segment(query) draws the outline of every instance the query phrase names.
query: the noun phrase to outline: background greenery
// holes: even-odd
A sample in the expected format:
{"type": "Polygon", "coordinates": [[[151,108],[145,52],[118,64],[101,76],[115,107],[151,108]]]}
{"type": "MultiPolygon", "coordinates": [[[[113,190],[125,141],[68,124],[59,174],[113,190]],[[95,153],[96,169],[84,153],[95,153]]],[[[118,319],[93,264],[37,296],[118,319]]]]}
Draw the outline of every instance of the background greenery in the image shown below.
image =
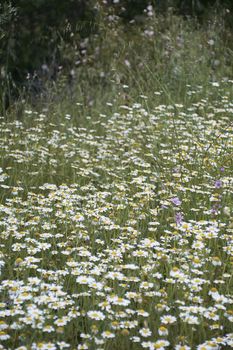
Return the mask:
{"type": "MultiPolygon", "coordinates": [[[[90,70],[94,74],[103,74],[98,70],[103,62],[110,68],[116,63],[116,57],[112,57],[112,51],[106,49],[106,42],[113,49],[112,38],[118,44],[123,41],[115,35],[117,31],[124,33],[124,37],[132,43],[133,49],[140,58],[140,49],[137,53],[137,45],[134,41],[136,32],[148,26],[148,17],[157,15],[157,24],[153,47],[153,54],[150,47],[145,47],[146,62],[155,59],[155,68],[161,65],[160,50],[172,44],[167,42],[166,33],[173,31],[177,34],[179,20],[187,28],[186,20],[190,24],[192,18],[195,22],[195,28],[200,30],[200,26],[205,30],[212,30],[215,22],[214,35],[218,35],[218,45],[220,49],[227,46],[229,51],[231,40],[230,36],[233,6],[231,1],[179,0],[151,0],[124,0],[116,1],[76,0],[49,1],[41,0],[3,0],[0,6],[0,65],[1,81],[0,90],[1,98],[0,109],[3,113],[18,99],[29,98],[35,102],[39,97],[50,98],[51,88],[48,93],[47,87],[56,85],[56,95],[59,88],[58,78],[62,76],[62,87],[73,89],[74,77],[78,66],[80,78],[86,73],[90,79],[90,70]],[[99,49],[102,53],[100,62],[93,58],[99,49]],[[170,15],[180,18],[175,25],[170,15]],[[83,74],[82,70],[83,64],[88,67],[83,74]],[[146,9],[152,6],[154,13],[146,9]]],[[[122,48],[118,49],[115,45],[115,55],[122,59],[122,48]]],[[[203,58],[213,65],[215,57],[203,58]]],[[[106,79],[99,79],[102,89],[106,84],[106,79]]],[[[129,46],[126,51],[132,52],[129,46]]],[[[230,60],[227,54],[225,60],[230,60]]],[[[179,58],[173,58],[176,62],[179,58]]],[[[97,79],[94,75],[91,79],[97,79]]],[[[122,63],[119,58],[118,64],[122,63]]]]}

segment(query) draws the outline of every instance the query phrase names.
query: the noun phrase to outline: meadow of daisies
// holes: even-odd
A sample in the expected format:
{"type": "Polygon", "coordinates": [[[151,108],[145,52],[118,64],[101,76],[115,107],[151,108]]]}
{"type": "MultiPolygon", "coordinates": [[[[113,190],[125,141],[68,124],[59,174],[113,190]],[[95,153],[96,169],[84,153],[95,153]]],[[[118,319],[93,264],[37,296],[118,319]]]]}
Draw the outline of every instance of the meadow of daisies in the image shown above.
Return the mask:
{"type": "MultiPolygon", "coordinates": [[[[55,100],[48,106],[32,107],[24,103],[20,118],[12,113],[0,119],[0,269],[1,273],[0,296],[0,350],[53,350],[65,349],[116,350],[163,349],[188,350],[216,350],[233,348],[233,221],[232,217],[233,209],[233,81],[228,70],[221,74],[221,50],[215,44],[217,34],[211,28],[201,36],[199,31],[194,35],[193,30],[180,32],[180,18],[167,27],[174,32],[161,35],[161,51],[154,43],[152,27],[142,33],[143,41],[133,40],[131,46],[124,44],[118,52],[128,58],[117,66],[117,55],[110,55],[116,67],[111,71],[113,80],[111,94],[103,97],[90,78],[92,71],[85,74],[93,95],[85,101],[85,95],[73,93],[72,100],[55,100]],[[141,47],[146,37],[157,56],[162,52],[157,69],[161,76],[153,76],[148,68],[151,62],[144,70],[142,62],[136,62],[132,71],[132,61],[149,52],[141,47]],[[135,49],[134,45],[139,45],[138,55],[126,56],[126,50],[135,49]],[[132,94],[131,84],[136,78],[139,89],[132,94]],[[161,82],[164,77],[173,83],[173,88],[161,82]],[[208,68],[209,57],[213,58],[214,68],[208,68]],[[121,77],[116,76],[122,66],[125,70],[121,77]],[[208,69],[215,69],[214,75],[210,75],[208,69]],[[127,76],[126,70],[134,72],[127,76]]],[[[106,50],[124,37],[116,34],[114,27],[111,35],[116,39],[106,41],[106,50]]],[[[111,79],[99,69],[101,79],[111,79]]]]}
{"type": "MultiPolygon", "coordinates": [[[[1,121],[1,207],[1,258],[0,349],[183,349],[229,349],[233,346],[232,231],[232,172],[233,128],[232,121],[233,103],[229,98],[233,85],[233,81],[224,79],[208,85],[210,94],[217,90],[221,98],[209,101],[208,95],[186,108],[180,104],[168,105],[154,104],[154,108],[148,111],[145,107],[146,96],[140,96],[141,102],[119,106],[118,111],[101,114],[93,122],[88,118],[80,126],[75,126],[71,115],[65,115],[62,121],[50,123],[49,115],[26,109],[23,121],[1,121]]],[[[202,86],[190,89],[193,94],[201,95],[202,86]]],[[[155,96],[164,93],[156,91],[155,96]]]]}

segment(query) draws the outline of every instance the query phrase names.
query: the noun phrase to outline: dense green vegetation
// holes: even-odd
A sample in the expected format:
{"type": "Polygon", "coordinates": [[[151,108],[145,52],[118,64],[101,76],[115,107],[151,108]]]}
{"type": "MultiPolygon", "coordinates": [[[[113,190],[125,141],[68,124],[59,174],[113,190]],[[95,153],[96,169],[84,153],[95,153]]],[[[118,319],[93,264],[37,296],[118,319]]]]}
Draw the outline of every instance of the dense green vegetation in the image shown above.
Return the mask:
{"type": "Polygon", "coordinates": [[[224,350],[233,348],[233,285],[232,281],[233,253],[233,176],[233,85],[232,34],[227,15],[232,15],[226,8],[214,7],[212,1],[169,1],[145,2],[120,0],[110,3],[59,1],[58,12],[53,12],[55,1],[22,1],[2,2],[1,37],[12,51],[4,51],[1,45],[2,104],[0,139],[0,350],[74,349],[107,350],[171,349],[178,350],[224,350]],[[26,17],[35,24],[32,42],[26,17]],[[13,32],[17,29],[17,42],[11,43],[13,32]],[[38,15],[33,20],[29,14],[36,9],[38,15]],[[209,12],[196,8],[201,3],[209,12]],[[20,40],[33,43],[19,45],[20,40]],[[26,83],[22,77],[30,72],[26,83]],[[49,22],[48,30],[41,24],[49,22]],[[7,32],[7,22],[12,30],[7,32]]]}
{"type": "MultiPolygon", "coordinates": [[[[71,0],[52,1],[40,0],[3,0],[0,5],[0,65],[1,77],[0,90],[1,96],[0,109],[3,113],[16,99],[28,96],[37,97],[45,92],[45,84],[54,84],[60,74],[67,77],[68,82],[73,79],[73,70],[78,67],[85,51],[85,43],[95,35],[99,35],[106,18],[117,19],[125,25],[124,32],[130,23],[135,22],[138,26],[145,25],[147,15],[151,13],[145,9],[152,6],[156,14],[165,15],[172,12],[185,18],[189,17],[196,18],[198,22],[207,27],[211,14],[218,13],[224,20],[224,26],[229,28],[232,21],[232,1],[225,0],[220,2],[215,0],[210,1],[200,0],[151,0],[131,0],[111,1],[79,0],[75,1],[71,0]]],[[[164,28],[157,28],[161,32],[164,28]]]]}

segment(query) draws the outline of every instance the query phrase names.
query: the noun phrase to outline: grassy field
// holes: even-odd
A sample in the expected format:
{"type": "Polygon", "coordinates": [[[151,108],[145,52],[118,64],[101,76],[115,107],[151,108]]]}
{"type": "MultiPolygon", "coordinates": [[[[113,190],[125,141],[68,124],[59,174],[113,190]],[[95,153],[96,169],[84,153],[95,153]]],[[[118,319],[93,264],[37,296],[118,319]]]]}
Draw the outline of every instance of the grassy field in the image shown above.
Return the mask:
{"type": "Polygon", "coordinates": [[[100,35],[90,41],[86,61],[77,72],[77,82],[70,92],[57,88],[51,92],[51,99],[33,107],[26,102],[16,105],[1,119],[0,142],[1,157],[0,172],[0,250],[1,283],[0,322],[0,349],[34,350],[63,349],[120,350],[139,349],[212,350],[233,348],[233,281],[232,277],[233,257],[232,191],[233,187],[233,103],[232,52],[228,44],[229,39],[218,22],[214,21],[204,29],[191,22],[172,16],[161,18],[150,16],[145,26],[129,28],[127,33],[117,22],[104,26],[100,35]]]}

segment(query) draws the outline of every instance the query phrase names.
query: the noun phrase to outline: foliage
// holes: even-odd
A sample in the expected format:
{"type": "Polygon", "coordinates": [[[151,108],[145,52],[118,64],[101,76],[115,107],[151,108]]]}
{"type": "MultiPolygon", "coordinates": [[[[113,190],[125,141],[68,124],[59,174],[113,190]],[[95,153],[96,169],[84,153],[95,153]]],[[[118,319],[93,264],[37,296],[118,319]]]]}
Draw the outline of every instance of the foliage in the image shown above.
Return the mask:
{"type": "MultiPolygon", "coordinates": [[[[0,6],[0,44],[1,92],[1,110],[5,110],[18,97],[23,95],[26,87],[26,97],[29,93],[33,96],[46,95],[47,93],[45,86],[46,82],[55,82],[62,69],[68,75],[80,61],[80,55],[82,51],[82,40],[99,32],[99,28],[104,22],[103,14],[111,13],[123,19],[127,28],[129,22],[133,20],[140,26],[145,21],[147,12],[146,8],[152,5],[156,12],[165,14],[171,7],[176,13],[199,15],[203,15],[206,8],[217,6],[222,8],[227,7],[231,10],[231,4],[227,1],[221,2],[221,6],[217,1],[163,1],[157,0],[151,1],[147,0],[141,1],[136,0],[130,1],[126,0],[105,2],[92,0],[87,1],[81,0],[75,1],[71,0],[67,1],[23,0],[3,0],[0,6]]],[[[231,17],[231,13],[224,12],[225,24],[231,17]]]]}
{"type": "MultiPolygon", "coordinates": [[[[22,91],[22,83],[25,87],[26,76],[32,78],[35,71],[48,74],[50,79],[55,79],[58,69],[58,64],[62,65],[64,62],[63,54],[59,47],[63,41],[70,46],[78,45],[78,41],[83,37],[89,36],[94,26],[94,16],[93,1],[85,1],[81,0],[75,1],[55,1],[33,0],[29,1],[22,0],[10,2],[6,0],[1,5],[1,56],[0,64],[3,78],[5,77],[4,83],[10,81],[11,91],[15,83],[22,91]],[[74,31],[76,35],[74,39],[74,31]]],[[[70,65],[67,61],[65,65],[69,67],[70,65]]],[[[41,88],[35,84],[35,88],[41,88]]],[[[16,88],[13,93],[17,93],[16,88]]]]}

